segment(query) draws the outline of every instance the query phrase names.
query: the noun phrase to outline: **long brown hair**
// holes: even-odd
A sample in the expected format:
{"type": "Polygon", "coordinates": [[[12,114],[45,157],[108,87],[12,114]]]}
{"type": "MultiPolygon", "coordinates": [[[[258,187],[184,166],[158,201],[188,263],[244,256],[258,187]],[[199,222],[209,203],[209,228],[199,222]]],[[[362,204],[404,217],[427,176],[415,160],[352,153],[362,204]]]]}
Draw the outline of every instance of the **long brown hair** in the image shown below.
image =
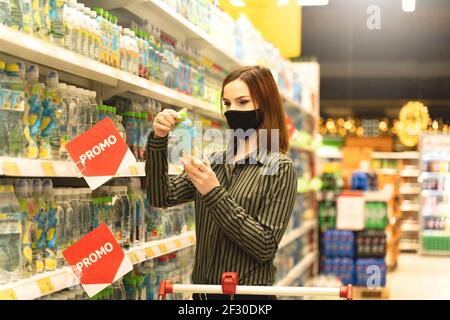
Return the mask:
{"type": "Polygon", "coordinates": [[[262,125],[257,129],[267,129],[267,145],[270,152],[271,150],[271,143],[270,138],[272,129],[279,129],[279,149],[281,153],[286,153],[289,147],[289,142],[286,121],[281,99],[276,83],[269,69],[261,66],[246,66],[233,71],[224,79],[222,87],[221,95],[222,111],[223,109],[223,97],[224,87],[231,82],[239,79],[246,83],[249,88],[250,94],[253,101],[259,108],[259,115],[262,116],[262,125]]]}

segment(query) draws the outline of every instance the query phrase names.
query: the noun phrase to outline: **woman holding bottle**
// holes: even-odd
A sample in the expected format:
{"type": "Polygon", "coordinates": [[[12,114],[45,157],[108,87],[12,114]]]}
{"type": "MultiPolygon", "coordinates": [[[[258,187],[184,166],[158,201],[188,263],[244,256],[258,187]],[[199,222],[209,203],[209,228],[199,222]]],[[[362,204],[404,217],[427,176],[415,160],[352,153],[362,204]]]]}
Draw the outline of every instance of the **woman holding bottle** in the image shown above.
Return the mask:
{"type": "MultiPolygon", "coordinates": [[[[274,284],[276,269],[274,265],[274,258],[292,212],[295,200],[297,181],[293,162],[286,154],[288,147],[288,137],[284,113],[278,89],[269,69],[257,66],[249,66],[231,72],[222,83],[222,101],[225,108],[224,115],[230,128],[235,134],[226,151],[213,155],[206,161],[187,156],[182,159],[184,170],[179,176],[168,176],[168,133],[175,128],[178,113],[170,109],[163,110],[154,118],[154,131],[150,134],[147,151],[146,174],[149,181],[148,196],[150,203],[156,207],[169,207],[195,200],[196,234],[197,241],[195,262],[192,278],[194,284],[221,284],[222,272],[238,272],[240,285],[270,286],[274,284]],[[250,135],[241,135],[237,132],[250,132],[250,135]]],[[[195,294],[193,299],[229,299],[230,296],[195,294]]],[[[234,299],[277,299],[273,296],[238,296],[234,299]]]]}

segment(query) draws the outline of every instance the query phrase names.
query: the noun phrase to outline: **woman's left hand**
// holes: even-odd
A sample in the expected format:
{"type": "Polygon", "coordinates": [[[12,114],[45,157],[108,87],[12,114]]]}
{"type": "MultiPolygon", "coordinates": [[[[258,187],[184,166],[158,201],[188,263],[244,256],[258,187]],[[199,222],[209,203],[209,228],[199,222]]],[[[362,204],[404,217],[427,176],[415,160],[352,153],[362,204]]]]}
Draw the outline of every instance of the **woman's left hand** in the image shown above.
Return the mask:
{"type": "Polygon", "coordinates": [[[184,169],[187,174],[189,179],[200,193],[203,195],[205,195],[220,184],[214,172],[211,168],[209,161],[206,158],[203,162],[195,157],[189,156],[184,156],[181,160],[182,164],[184,165],[184,169]]]}

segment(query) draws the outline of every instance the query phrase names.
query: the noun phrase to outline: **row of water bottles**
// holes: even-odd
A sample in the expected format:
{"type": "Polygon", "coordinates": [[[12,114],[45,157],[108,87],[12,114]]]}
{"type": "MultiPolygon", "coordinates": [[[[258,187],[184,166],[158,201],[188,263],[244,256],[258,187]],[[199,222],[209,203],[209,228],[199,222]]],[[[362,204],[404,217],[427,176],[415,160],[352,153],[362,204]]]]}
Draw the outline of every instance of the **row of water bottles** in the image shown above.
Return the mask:
{"type": "MultiPolygon", "coordinates": [[[[162,280],[171,280],[175,283],[189,284],[194,261],[195,249],[191,247],[158,258],[149,260],[134,266],[133,270],[122,278],[100,292],[90,299],[80,285],[75,286],[42,298],[40,300],[141,300],[158,300],[158,295],[159,285],[162,280]]],[[[190,295],[186,294],[175,294],[173,295],[168,295],[167,299],[185,300],[190,299],[190,295]]]]}
{"type": "Polygon", "coordinates": [[[79,88],[59,82],[59,77],[57,71],[50,71],[47,76],[46,84],[39,82],[39,66],[32,64],[27,67],[22,63],[6,64],[0,60],[0,156],[4,156],[62,160],[67,160],[68,156],[65,146],[69,141],[92,127],[99,119],[96,97],[96,92],[79,88]]]}
{"type": "Polygon", "coordinates": [[[110,186],[101,187],[92,192],[89,188],[54,188],[51,179],[32,179],[2,180],[0,187],[0,207],[2,214],[0,218],[0,284],[28,277],[46,271],[52,271],[65,265],[62,252],[82,237],[103,223],[108,226],[124,249],[150,241],[169,237],[192,229],[194,221],[192,203],[169,209],[157,209],[150,206],[144,189],[139,178],[124,178],[113,181],[110,186]]]}
{"type": "Polygon", "coordinates": [[[51,1],[33,0],[0,0],[0,24],[7,24],[12,28],[38,37],[97,61],[107,64],[147,79],[151,79],[168,87],[204,99],[213,104],[219,104],[220,98],[221,82],[224,76],[223,70],[206,59],[201,58],[197,52],[183,43],[178,42],[172,37],[147,21],[142,24],[138,24],[133,21],[127,24],[128,28],[118,24],[118,18],[102,8],[91,9],[75,0],[55,0],[51,1]]]}

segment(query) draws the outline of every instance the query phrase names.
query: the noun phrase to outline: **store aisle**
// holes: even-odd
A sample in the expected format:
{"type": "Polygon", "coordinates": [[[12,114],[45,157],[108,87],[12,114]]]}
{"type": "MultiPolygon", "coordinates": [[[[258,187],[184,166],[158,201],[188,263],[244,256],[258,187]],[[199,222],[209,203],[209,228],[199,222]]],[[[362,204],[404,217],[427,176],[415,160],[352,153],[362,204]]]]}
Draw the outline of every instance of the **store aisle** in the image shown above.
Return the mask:
{"type": "Polygon", "coordinates": [[[430,256],[423,256],[416,254],[403,254],[399,256],[398,267],[394,272],[388,274],[388,278],[387,282],[390,289],[390,298],[394,300],[417,299],[437,299],[441,300],[450,299],[450,257],[430,256]]]}

